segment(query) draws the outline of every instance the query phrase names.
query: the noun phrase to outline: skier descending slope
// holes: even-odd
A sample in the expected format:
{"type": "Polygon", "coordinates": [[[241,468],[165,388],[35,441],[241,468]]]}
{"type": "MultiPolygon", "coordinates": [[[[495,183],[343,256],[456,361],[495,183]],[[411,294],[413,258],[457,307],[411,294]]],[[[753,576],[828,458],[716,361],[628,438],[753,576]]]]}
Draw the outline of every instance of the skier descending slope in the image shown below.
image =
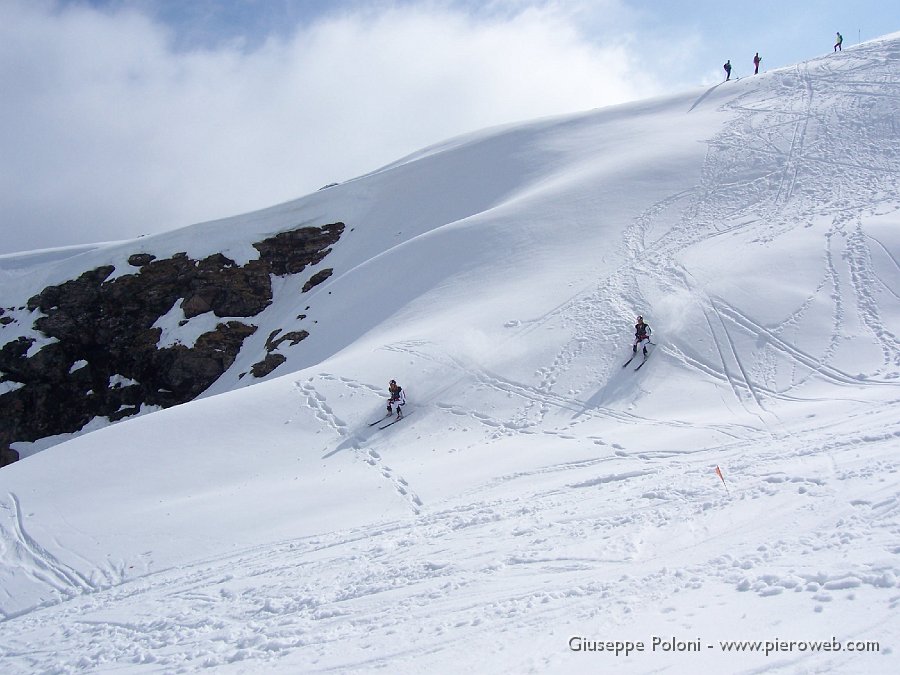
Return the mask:
{"type": "Polygon", "coordinates": [[[639,315],[636,322],[635,329],[635,339],[633,345],[633,354],[636,355],[638,346],[642,344],[643,357],[644,355],[645,360],[648,354],[647,345],[650,341],[651,328],[644,322],[643,317],[639,315]]]}
{"type": "Polygon", "coordinates": [[[403,390],[393,378],[389,383],[389,387],[390,397],[387,403],[387,416],[392,415],[392,403],[396,408],[396,416],[398,420],[402,418],[403,414],[402,410],[402,406],[406,404],[406,398],[403,390]]]}
{"type": "Polygon", "coordinates": [[[648,324],[645,323],[642,316],[638,316],[635,326],[635,337],[632,348],[632,356],[624,363],[622,367],[628,366],[636,356],[638,346],[642,344],[642,350],[644,359],[641,363],[635,370],[638,370],[646,361],[648,355],[647,344],[650,344],[650,338],[651,330],[648,324]]]}

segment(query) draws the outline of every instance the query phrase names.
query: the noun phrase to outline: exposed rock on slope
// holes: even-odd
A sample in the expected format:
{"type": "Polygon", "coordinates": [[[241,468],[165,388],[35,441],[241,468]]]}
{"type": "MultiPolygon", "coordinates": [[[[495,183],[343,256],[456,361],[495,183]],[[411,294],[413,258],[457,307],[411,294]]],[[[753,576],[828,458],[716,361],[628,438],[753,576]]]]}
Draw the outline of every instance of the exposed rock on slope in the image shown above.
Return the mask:
{"type": "MultiPolygon", "coordinates": [[[[220,253],[195,262],[182,252],[164,260],[143,252],[127,258],[135,272],[113,276],[114,266],[100,266],[60,285],[49,286],[26,303],[33,319],[30,333],[48,338],[40,347],[36,337],[23,337],[19,328],[17,337],[3,343],[3,329],[18,323],[25,312],[3,311],[0,320],[0,467],[19,458],[9,444],[78,431],[97,416],[114,421],[138,413],[143,406],[167,407],[190,401],[214,383],[234,362],[246,339],[258,326],[237,319],[255,317],[272,302],[271,275],[299,274],[324,259],[345,230],[342,222],[318,227],[305,227],[282,233],[254,244],[261,257],[242,266],[220,253]],[[189,346],[178,343],[160,347],[161,329],[156,323],[177,306],[184,313],[182,323],[208,312],[223,319],[189,346]]],[[[295,345],[309,334],[300,330],[268,341],[265,357],[253,369],[254,376],[266,376],[285,359],[274,351],[286,339],[295,345]]],[[[315,273],[303,286],[304,293],[330,276],[331,268],[315,273]]]]}

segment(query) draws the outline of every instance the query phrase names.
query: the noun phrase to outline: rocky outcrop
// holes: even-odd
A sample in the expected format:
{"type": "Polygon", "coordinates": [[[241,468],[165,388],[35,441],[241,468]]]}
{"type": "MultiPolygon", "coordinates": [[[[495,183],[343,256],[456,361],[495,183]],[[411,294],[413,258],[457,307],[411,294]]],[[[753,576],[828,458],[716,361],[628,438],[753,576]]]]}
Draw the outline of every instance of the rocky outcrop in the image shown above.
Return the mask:
{"type": "Polygon", "coordinates": [[[292,347],[308,337],[309,333],[305,330],[289,332],[279,337],[282,329],[275,329],[268,337],[266,343],[266,355],[264,359],[254,364],[251,368],[251,374],[257,378],[264,377],[272,372],[279,366],[286,361],[286,357],[276,351],[282,343],[289,341],[292,347]]]}
{"type": "Polygon", "coordinates": [[[281,276],[300,273],[307,266],[320,263],[330,251],[329,247],[337,241],[345,227],[343,223],[334,223],[317,228],[304,228],[280,233],[275,236],[253,245],[260,253],[260,261],[268,267],[272,273],[281,276]]]}
{"type": "MultiPolygon", "coordinates": [[[[162,260],[148,253],[136,253],[127,259],[134,272],[114,276],[113,266],[98,267],[60,285],[49,286],[29,300],[26,308],[39,315],[31,327],[39,337],[18,337],[0,346],[0,467],[18,458],[10,443],[77,431],[97,416],[114,421],[138,413],[143,406],[166,407],[190,401],[216,381],[233,363],[247,338],[257,327],[247,320],[263,311],[272,301],[271,275],[298,274],[326,257],[345,229],[341,222],[318,227],[305,227],[282,233],[254,244],[261,257],[242,266],[220,253],[194,261],[183,252],[162,260]],[[223,320],[189,346],[180,344],[158,347],[162,329],[154,324],[178,304],[186,320],[210,312],[223,320]],[[32,350],[38,338],[45,342],[40,349],[32,350]]],[[[309,335],[304,330],[268,340],[265,358],[253,368],[253,375],[265,376],[286,359],[275,351],[286,339],[295,345],[309,335]]],[[[331,270],[315,274],[303,287],[307,290],[331,275],[331,270]]],[[[9,311],[0,312],[0,329],[18,321],[9,311]]]]}
{"type": "Polygon", "coordinates": [[[307,292],[327,279],[332,275],[334,269],[328,268],[320,271],[311,276],[309,280],[304,285],[302,289],[303,292],[307,292]]]}
{"type": "Polygon", "coordinates": [[[286,361],[286,357],[284,355],[276,353],[269,353],[263,360],[256,363],[251,367],[251,374],[255,377],[259,378],[268,375],[280,365],[286,361]]]}

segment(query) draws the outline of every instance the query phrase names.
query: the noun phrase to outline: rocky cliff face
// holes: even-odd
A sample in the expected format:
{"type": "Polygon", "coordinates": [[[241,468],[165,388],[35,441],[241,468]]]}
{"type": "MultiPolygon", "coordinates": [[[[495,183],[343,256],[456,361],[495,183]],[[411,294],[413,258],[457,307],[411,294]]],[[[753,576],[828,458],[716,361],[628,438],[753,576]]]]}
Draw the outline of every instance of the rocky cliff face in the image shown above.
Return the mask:
{"type": "MultiPolygon", "coordinates": [[[[264,310],[272,301],[272,276],[302,274],[307,267],[322,262],[345,229],[342,222],[317,227],[305,227],[283,233],[254,244],[260,258],[241,266],[220,253],[195,261],[183,253],[161,260],[149,254],[134,254],[127,260],[133,271],[118,271],[112,266],[98,267],[60,285],[47,287],[28,301],[26,308],[0,308],[0,467],[19,457],[9,444],[78,431],[94,418],[103,417],[113,422],[137,413],[144,407],[167,407],[190,401],[209,387],[233,364],[246,338],[257,330],[249,319],[264,310]],[[198,337],[192,346],[177,344],[159,347],[162,329],[155,324],[178,304],[186,320],[208,313],[224,320],[198,337]],[[33,322],[30,328],[48,339],[36,350],[36,338],[21,336],[3,343],[3,329],[21,321],[26,309],[33,322]]],[[[262,378],[286,359],[276,351],[285,340],[295,345],[309,335],[305,330],[281,334],[275,330],[266,343],[266,351],[250,371],[253,376],[262,378]]],[[[311,276],[303,286],[303,293],[329,277],[333,270],[324,269],[311,276]]]]}

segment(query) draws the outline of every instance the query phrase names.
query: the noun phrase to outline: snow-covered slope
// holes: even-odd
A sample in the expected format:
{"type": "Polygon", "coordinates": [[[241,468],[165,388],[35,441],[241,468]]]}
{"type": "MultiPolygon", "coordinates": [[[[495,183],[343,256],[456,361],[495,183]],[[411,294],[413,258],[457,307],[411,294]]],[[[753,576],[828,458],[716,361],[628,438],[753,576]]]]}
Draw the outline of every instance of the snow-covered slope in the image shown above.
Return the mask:
{"type": "MultiPolygon", "coordinates": [[[[896,672],[900,618],[900,344],[900,34],[797,66],[676,96],[486,132],[448,142],[341,185],[265,211],[138,240],[142,249],[163,257],[184,250],[193,258],[219,251],[240,262],[256,256],[249,242],[299,224],[347,223],[348,231],[328,258],[337,273],[302,300],[287,282],[260,318],[260,339],[304,310],[317,328],[267,381],[250,386],[237,376],[251,364],[240,360],[201,399],[74,438],[0,470],[0,665],[5,673],[100,671],[385,672],[896,672]],[[624,367],[637,312],[652,324],[655,344],[645,368],[624,367]],[[383,431],[376,426],[390,377],[408,391],[408,418],[383,431]],[[722,641],[773,641],[769,654],[728,652],[722,641]],[[630,654],[608,652],[609,642],[636,643],[630,654]],[[866,654],[848,651],[868,641],[880,643],[866,654]],[[807,641],[823,641],[842,650],[814,650],[807,641]]],[[[20,303],[41,287],[100,264],[123,263],[136,241],[0,258],[6,303],[20,303]]]]}

